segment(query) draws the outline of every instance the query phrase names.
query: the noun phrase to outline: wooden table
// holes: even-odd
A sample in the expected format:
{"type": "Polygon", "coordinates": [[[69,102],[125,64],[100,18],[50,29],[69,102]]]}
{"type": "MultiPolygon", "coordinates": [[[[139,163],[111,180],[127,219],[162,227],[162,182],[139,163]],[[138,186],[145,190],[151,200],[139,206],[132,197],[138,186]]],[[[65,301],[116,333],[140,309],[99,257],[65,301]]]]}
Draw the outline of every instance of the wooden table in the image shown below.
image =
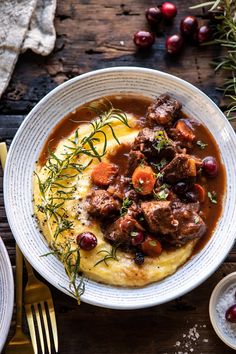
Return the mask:
{"type": "MultiPolygon", "coordinates": [[[[137,52],[132,41],[133,32],[147,27],[144,15],[145,7],[153,5],[152,1],[139,0],[139,1],[128,0],[124,2],[113,0],[58,0],[58,4],[55,22],[57,33],[56,45],[52,54],[45,59],[30,52],[21,55],[9,86],[0,102],[0,141],[6,141],[9,146],[24,117],[42,97],[59,84],[75,76],[91,70],[120,65],[139,66],[162,70],[180,77],[197,86],[216,102],[223,109],[225,104],[221,97],[221,93],[215,89],[221,82],[221,76],[210,67],[210,61],[219,55],[219,49],[215,47],[198,47],[188,45],[180,56],[171,58],[165,54],[165,38],[168,34],[178,31],[179,22],[182,17],[190,13],[201,15],[201,11],[189,11],[185,1],[174,1],[178,7],[178,15],[173,24],[163,26],[158,33],[156,42],[152,50],[145,52],[137,52]]],[[[51,286],[56,310],[59,335],[60,354],[99,354],[103,353],[114,354],[175,354],[193,353],[204,354],[222,354],[234,352],[218,339],[210,323],[208,312],[209,297],[214,287],[222,277],[236,269],[236,249],[234,248],[218,271],[203,284],[185,296],[161,306],[135,311],[120,311],[98,308],[82,303],[80,307],[70,298],[51,286]]],[[[7,247],[14,269],[15,261],[14,240],[9,227],[4,210],[2,184],[2,170],[0,170],[0,233],[7,247]]],[[[13,333],[15,321],[14,315],[9,336],[13,333]]],[[[197,4],[197,0],[190,0],[187,5],[197,4]]],[[[25,323],[25,331],[28,331],[25,323]]]]}

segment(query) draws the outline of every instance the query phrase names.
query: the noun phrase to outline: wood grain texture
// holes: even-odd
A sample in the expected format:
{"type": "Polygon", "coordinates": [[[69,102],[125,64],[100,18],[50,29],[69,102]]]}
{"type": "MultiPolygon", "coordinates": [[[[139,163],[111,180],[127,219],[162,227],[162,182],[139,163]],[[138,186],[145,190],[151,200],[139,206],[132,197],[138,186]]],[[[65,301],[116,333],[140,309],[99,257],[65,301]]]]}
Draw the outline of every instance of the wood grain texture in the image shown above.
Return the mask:
{"type": "MultiPolygon", "coordinates": [[[[9,146],[24,117],[43,96],[59,84],[70,78],[91,70],[120,65],[140,66],[161,70],[178,76],[194,84],[206,93],[223,109],[225,104],[220,92],[215,89],[221,84],[221,74],[215,74],[209,63],[220,54],[217,47],[199,47],[187,45],[179,57],[170,57],[165,54],[165,39],[168,34],[177,32],[180,19],[190,13],[199,15],[199,23],[203,22],[201,11],[189,11],[188,6],[198,3],[197,0],[186,2],[179,0],[175,2],[178,8],[178,14],[172,25],[163,25],[158,29],[156,42],[152,50],[143,52],[137,51],[132,41],[133,33],[140,29],[148,28],[144,15],[145,8],[154,4],[153,1],[139,0],[140,1],[127,0],[123,2],[98,0],[58,0],[58,4],[55,22],[57,33],[56,45],[52,54],[47,57],[40,57],[30,52],[21,55],[8,88],[0,101],[0,141],[6,141],[9,146]]],[[[60,354],[67,354],[132,354],[175,354],[180,353],[225,354],[234,352],[220,341],[211,326],[208,313],[208,302],[213,288],[224,275],[236,270],[236,248],[234,247],[224,263],[214,275],[199,287],[188,294],[176,300],[154,308],[132,311],[118,311],[98,308],[85,304],[78,306],[75,301],[49,285],[53,293],[58,323],[60,354]],[[187,337],[190,329],[197,325],[196,329],[200,336],[196,339],[187,337]]],[[[7,247],[13,266],[15,265],[15,243],[5,216],[2,186],[3,175],[0,168],[0,233],[7,247]]],[[[14,316],[9,337],[13,334],[15,317],[14,316]]],[[[26,321],[24,321],[25,330],[28,334],[26,321]]]]}

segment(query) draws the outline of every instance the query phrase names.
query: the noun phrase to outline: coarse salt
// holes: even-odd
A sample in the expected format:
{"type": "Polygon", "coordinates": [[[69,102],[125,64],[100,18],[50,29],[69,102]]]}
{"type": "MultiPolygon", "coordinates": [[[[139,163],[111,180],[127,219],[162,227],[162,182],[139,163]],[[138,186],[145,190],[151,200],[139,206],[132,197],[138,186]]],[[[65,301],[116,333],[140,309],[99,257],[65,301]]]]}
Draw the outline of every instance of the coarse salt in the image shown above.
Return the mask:
{"type": "Polygon", "coordinates": [[[231,338],[236,340],[236,323],[232,323],[226,320],[225,318],[225,314],[229,307],[230,307],[236,303],[235,295],[236,289],[236,285],[231,285],[225,290],[219,299],[219,300],[216,306],[216,310],[218,319],[218,324],[222,331],[231,338]]]}

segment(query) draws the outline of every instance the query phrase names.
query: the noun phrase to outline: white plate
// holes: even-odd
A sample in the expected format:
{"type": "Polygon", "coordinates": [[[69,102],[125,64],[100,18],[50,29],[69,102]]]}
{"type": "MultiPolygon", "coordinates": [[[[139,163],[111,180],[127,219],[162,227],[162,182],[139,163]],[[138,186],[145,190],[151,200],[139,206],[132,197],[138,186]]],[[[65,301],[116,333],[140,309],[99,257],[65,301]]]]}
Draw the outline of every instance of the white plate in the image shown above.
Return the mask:
{"type": "Polygon", "coordinates": [[[65,291],[62,287],[68,287],[68,280],[62,264],[54,257],[39,257],[49,251],[48,245],[36,227],[36,223],[32,217],[32,176],[35,163],[46,139],[51,131],[64,116],[86,102],[111,94],[133,93],[145,95],[153,98],[164,92],[168,92],[182,102],[184,111],[188,114],[197,118],[207,126],[214,136],[219,145],[223,161],[226,167],[227,175],[227,192],[224,205],[224,212],[212,237],[205,247],[173,275],[160,282],[139,289],[121,288],[100,284],[90,280],[86,281],[86,289],[81,301],[100,306],[119,309],[134,309],[157,305],[178,297],[196,287],[212,274],[222,262],[233,245],[236,233],[236,201],[236,150],[235,133],[225,117],[215,104],[202,92],[187,82],[168,74],[150,69],[130,67],[117,67],[90,72],[70,80],[56,88],[38,103],[23,122],[12,143],[8,156],[5,173],[4,190],[6,211],[11,228],[17,242],[25,256],[39,273],[60,290],[65,291]]]}
{"type": "Polygon", "coordinates": [[[12,316],[14,301],[14,286],[12,270],[10,260],[7,251],[0,236],[0,354],[4,345],[8,334],[12,316]]]}

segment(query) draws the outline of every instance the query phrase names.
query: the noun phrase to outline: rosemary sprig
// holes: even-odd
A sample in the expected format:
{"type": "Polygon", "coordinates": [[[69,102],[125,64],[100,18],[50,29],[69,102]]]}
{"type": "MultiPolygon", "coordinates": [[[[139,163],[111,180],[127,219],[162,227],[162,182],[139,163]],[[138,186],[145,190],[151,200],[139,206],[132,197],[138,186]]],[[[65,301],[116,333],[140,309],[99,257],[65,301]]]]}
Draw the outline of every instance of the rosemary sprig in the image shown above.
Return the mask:
{"type": "Polygon", "coordinates": [[[76,130],[73,139],[68,139],[69,143],[64,147],[68,150],[61,159],[53,152],[49,150],[49,156],[45,167],[48,174],[46,180],[43,182],[35,171],[35,175],[37,176],[39,188],[43,202],[38,207],[40,211],[45,213],[47,221],[53,216],[57,224],[56,230],[52,235],[55,240],[58,235],[64,231],[72,228],[73,224],[64,217],[66,213],[60,214],[65,201],[73,199],[72,193],[76,191],[76,185],[71,185],[70,181],[72,177],[76,177],[79,173],[83,172],[91,163],[94,157],[99,160],[106,154],[107,146],[107,136],[103,129],[106,127],[110,130],[114,139],[119,143],[119,141],[112,126],[112,121],[117,120],[127,126],[129,126],[127,117],[125,113],[118,109],[113,107],[111,103],[107,100],[106,105],[97,103],[91,105],[90,109],[96,113],[98,118],[90,122],[92,129],[89,135],[80,138],[79,133],[79,129],[76,130]],[[81,155],[86,155],[91,158],[88,163],[83,165],[77,162],[81,155]],[[96,145],[98,142],[102,147],[100,152],[98,152],[96,145]],[[106,111],[101,111],[101,106],[106,111]],[[71,177],[71,171],[73,172],[71,177]]]}
{"type": "Polygon", "coordinates": [[[236,119],[236,78],[235,74],[236,70],[236,4],[235,0],[217,0],[213,1],[210,1],[191,7],[193,9],[205,7],[205,6],[210,7],[209,12],[213,13],[215,18],[218,22],[213,30],[214,34],[214,40],[204,44],[217,44],[221,46],[225,51],[225,55],[217,60],[213,62],[216,71],[218,70],[222,70],[226,73],[226,77],[220,90],[222,90],[224,95],[229,101],[229,103],[225,112],[227,118],[230,120],[236,119]]]}
{"type": "Polygon", "coordinates": [[[98,254],[104,254],[104,257],[95,263],[94,266],[95,267],[99,264],[103,262],[104,262],[107,267],[108,265],[107,261],[109,260],[113,260],[118,261],[117,255],[117,251],[120,246],[120,243],[114,243],[111,248],[111,250],[102,250],[97,253],[98,254]]]}
{"type": "Polygon", "coordinates": [[[80,296],[84,293],[85,287],[84,280],[82,276],[80,280],[78,285],[76,281],[80,265],[80,252],[78,247],[72,249],[72,243],[68,241],[65,243],[57,243],[53,241],[50,245],[53,251],[42,255],[43,256],[56,255],[63,264],[67,275],[69,279],[69,291],[66,287],[60,286],[68,292],[74,297],[75,297],[80,305],[80,296]]]}
{"type": "MultiPolygon", "coordinates": [[[[128,120],[126,114],[120,110],[113,107],[108,100],[105,105],[96,103],[89,108],[97,114],[97,118],[90,122],[91,127],[91,131],[87,136],[79,137],[79,129],[76,130],[72,139],[68,139],[68,143],[64,146],[67,151],[60,159],[53,151],[49,151],[49,156],[45,166],[47,176],[45,180],[41,180],[37,172],[35,172],[41,197],[41,204],[37,206],[38,210],[45,214],[46,220],[52,237],[51,248],[54,250],[46,255],[53,254],[57,256],[64,265],[66,273],[69,279],[69,291],[80,303],[80,297],[84,291],[84,283],[82,277],[78,285],[76,281],[80,265],[80,252],[78,247],[72,249],[72,243],[68,242],[64,244],[58,242],[57,237],[65,231],[73,229],[73,222],[68,219],[64,205],[66,201],[74,199],[73,194],[76,190],[76,184],[72,185],[73,180],[89,166],[94,158],[100,160],[106,154],[107,148],[107,137],[104,128],[108,128],[111,132],[113,138],[119,143],[112,124],[116,120],[129,127],[128,120]],[[78,162],[79,158],[84,155],[88,156],[90,159],[87,164],[82,164],[78,162]],[[53,218],[52,223],[56,225],[54,232],[51,228],[50,219],[53,218]],[[100,153],[97,148],[97,142],[101,147],[100,153]]],[[[105,255],[104,262],[111,258],[116,259],[116,251],[117,247],[112,250],[110,255],[105,255]]]]}

